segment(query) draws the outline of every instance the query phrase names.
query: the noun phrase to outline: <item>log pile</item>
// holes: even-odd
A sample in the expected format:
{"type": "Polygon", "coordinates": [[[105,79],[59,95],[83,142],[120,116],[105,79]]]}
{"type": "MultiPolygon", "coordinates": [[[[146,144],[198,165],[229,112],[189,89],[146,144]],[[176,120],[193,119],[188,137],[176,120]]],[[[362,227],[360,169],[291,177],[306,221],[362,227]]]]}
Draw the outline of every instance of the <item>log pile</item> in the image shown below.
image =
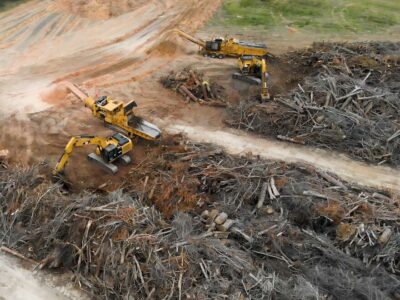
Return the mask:
{"type": "Polygon", "coordinates": [[[69,268],[75,273],[75,283],[98,299],[365,299],[397,299],[400,295],[400,214],[397,196],[378,191],[373,191],[349,184],[331,174],[306,166],[292,166],[260,160],[231,156],[208,145],[194,144],[176,137],[173,142],[162,141],[159,146],[149,149],[147,158],[135,167],[119,190],[110,193],[84,191],[71,195],[41,177],[42,165],[30,168],[0,167],[0,239],[2,244],[16,253],[37,261],[40,268],[69,268]]]}
{"type": "Polygon", "coordinates": [[[168,76],[162,77],[160,81],[165,88],[171,89],[179,93],[185,98],[187,102],[195,102],[208,105],[215,106],[226,106],[226,101],[222,98],[223,94],[223,87],[215,83],[209,81],[204,78],[203,74],[197,72],[191,69],[184,69],[183,71],[176,73],[171,72],[168,76]]]}
{"type": "Polygon", "coordinates": [[[310,49],[287,54],[281,58],[291,64],[295,70],[303,69],[308,75],[298,86],[288,93],[275,96],[274,101],[266,104],[260,104],[255,101],[245,101],[231,110],[231,119],[227,121],[233,126],[247,130],[255,131],[287,141],[341,151],[362,160],[381,164],[400,165],[400,84],[400,43],[356,43],[352,44],[316,44],[310,49]]]}

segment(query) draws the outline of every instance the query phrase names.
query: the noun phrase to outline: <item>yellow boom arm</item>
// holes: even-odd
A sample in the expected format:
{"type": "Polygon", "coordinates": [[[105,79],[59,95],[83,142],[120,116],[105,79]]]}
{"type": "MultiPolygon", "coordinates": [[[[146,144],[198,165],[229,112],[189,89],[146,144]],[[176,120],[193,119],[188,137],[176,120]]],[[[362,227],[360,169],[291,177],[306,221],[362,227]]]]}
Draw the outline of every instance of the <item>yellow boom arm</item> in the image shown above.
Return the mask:
{"type": "Polygon", "coordinates": [[[88,145],[97,145],[99,150],[105,148],[111,143],[113,143],[113,138],[107,138],[92,136],[87,136],[83,135],[81,136],[76,136],[72,137],[65,147],[64,152],[58,162],[53,173],[56,175],[57,174],[61,173],[64,169],[75,147],[82,147],[88,145]]]}
{"type": "Polygon", "coordinates": [[[261,98],[263,101],[266,100],[270,99],[267,82],[267,65],[266,60],[267,59],[263,58],[261,64],[261,77],[262,81],[261,92],[261,98]]]}

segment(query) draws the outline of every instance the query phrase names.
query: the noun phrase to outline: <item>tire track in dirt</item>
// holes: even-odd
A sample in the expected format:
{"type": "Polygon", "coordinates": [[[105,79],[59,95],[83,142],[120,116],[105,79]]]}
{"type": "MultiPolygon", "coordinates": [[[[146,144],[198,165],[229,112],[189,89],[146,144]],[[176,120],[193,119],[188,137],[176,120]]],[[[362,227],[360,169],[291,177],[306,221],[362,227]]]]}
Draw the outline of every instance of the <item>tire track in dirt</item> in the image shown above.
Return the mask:
{"type": "Polygon", "coordinates": [[[337,154],[319,149],[313,149],[306,147],[296,146],[255,136],[251,134],[245,134],[237,130],[225,129],[222,130],[182,124],[168,126],[167,130],[172,133],[182,133],[186,134],[188,138],[197,142],[210,143],[221,146],[230,153],[240,155],[250,153],[253,155],[266,159],[291,163],[304,163],[323,170],[331,172],[337,175],[348,182],[379,189],[388,190],[400,193],[400,171],[386,167],[369,165],[365,163],[353,160],[344,155],[337,154]]]}

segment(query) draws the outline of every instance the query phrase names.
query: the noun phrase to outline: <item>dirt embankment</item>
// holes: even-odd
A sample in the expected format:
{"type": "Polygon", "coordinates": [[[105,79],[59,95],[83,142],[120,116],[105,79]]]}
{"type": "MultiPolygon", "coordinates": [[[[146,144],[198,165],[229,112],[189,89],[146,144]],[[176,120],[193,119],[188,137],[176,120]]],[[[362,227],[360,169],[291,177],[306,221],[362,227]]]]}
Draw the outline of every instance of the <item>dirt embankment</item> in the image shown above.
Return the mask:
{"type": "Polygon", "coordinates": [[[79,1],[63,0],[59,0],[55,2],[59,9],[82,17],[97,20],[102,19],[106,19],[118,16],[131,11],[147,1],[143,0],[121,0],[117,1],[107,0],[99,0],[79,1]]]}

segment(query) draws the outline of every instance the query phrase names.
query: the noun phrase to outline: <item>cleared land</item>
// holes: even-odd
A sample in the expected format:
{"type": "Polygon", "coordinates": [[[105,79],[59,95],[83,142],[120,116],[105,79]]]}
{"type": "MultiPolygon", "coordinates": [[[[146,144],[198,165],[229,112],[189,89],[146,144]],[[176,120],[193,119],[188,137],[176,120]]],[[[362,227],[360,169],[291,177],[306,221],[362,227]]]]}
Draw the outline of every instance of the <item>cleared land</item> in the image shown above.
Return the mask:
{"type": "MultiPolygon", "coordinates": [[[[314,135],[299,136],[311,142],[311,147],[281,142],[246,131],[259,119],[251,117],[244,130],[229,128],[224,122],[231,110],[242,113],[243,101],[259,111],[252,90],[233,81],[231,74],[238,69],[235,60],[215,60],[197,55],[197,47],[178,38],[171,30],[177,27],[193,34],[223,2],[210,0],[124,1],[30,1],[0,15],[0,116],[0,243],[35,261],[38,267],[74,274],[71,281],[97,299],[400,299],[400,250],[399,171],[385,166],[369,165],[331,151],[312,148],[314,135]],[[125,101],[136,100],[135,114],[163,128],[163,139],[153,142],[135,141],[131,166],[121,166],[115,177],[87,162],[86,157],[93,149],[89,147],[75,152],[65,170],[69,185],[51,183],[51,172],[71,135],[92,134],[106,136],[111,133],[72,95],[68,95],[57,83],[66,79],[95,97],[105,95],[125,101]],[[178,90],[183,82],[198,99],[205,93],[200,86],[205,79],[212,85],[208,103],[186,100],[178,90]],[[194,79],[181,71],[188,67],[205,74],[194,79]],[[166,76],[168,81],[165,89],[158,81],[166,76]]],[[[360,113],[372,120],[388,105],[392,114],[385,121],[397,126],[398,62],[393,54],[369,48],[361,53],[351,46],[340,44],[338,48],[330,46],[322,51],[304,50],[289,54],[274,53],[287,59],[270,65],[272,95],[276,97],[269,103],[283,108],[278,120],[300,119],[305,127],[336,135],[336,128],[325,128],[325,108],[318,107],[327,89],[335,92],[329,99],[351,122],[349,127],[359,126],[354,114],[360,113]],[[337,80],[336,89],[317,81],[321,75],[337,80]],[[376,91],[376,81],[383,83],[385,95],[376,91]],[[318,94],[311,89],[318,86],[318,94]]],[[[308,46],[311,40],[350,30],[322,32],[298,20],[308,18],[310,22],[324,22],[317,15],[300,11],[291,17],[298,25],[277,17],[275,30],[248,22],[246,26],[220,22],[202,28],[201,37],[228,34],[247,40],[274,41],[295,47],[308,46]],[[282,31],[295,36],[294,40],[282,40],[282,31]]],[[[370,161],[395,165],[399,160],[397,127],[377,126],[385,133],[364,147],[377,146],[370,161]]],[[[247,5],[248,15],[266,11],[260,5],[273,4],[272,11],[316,2],[263,2],[234,2],[247,5]]],[[[392,25],[388,24],[380,36],[388,39],[392,25]]],[[[274,114],[257,115],[263,122],[274,114]]],[[[374,13],[381,19],[382,7],[374,13]]],[[[394,7],[388,6],[385,11],[390,15],[394,7]]],[[[358,27],[367,35],[368,29],[358,27]]]]}

